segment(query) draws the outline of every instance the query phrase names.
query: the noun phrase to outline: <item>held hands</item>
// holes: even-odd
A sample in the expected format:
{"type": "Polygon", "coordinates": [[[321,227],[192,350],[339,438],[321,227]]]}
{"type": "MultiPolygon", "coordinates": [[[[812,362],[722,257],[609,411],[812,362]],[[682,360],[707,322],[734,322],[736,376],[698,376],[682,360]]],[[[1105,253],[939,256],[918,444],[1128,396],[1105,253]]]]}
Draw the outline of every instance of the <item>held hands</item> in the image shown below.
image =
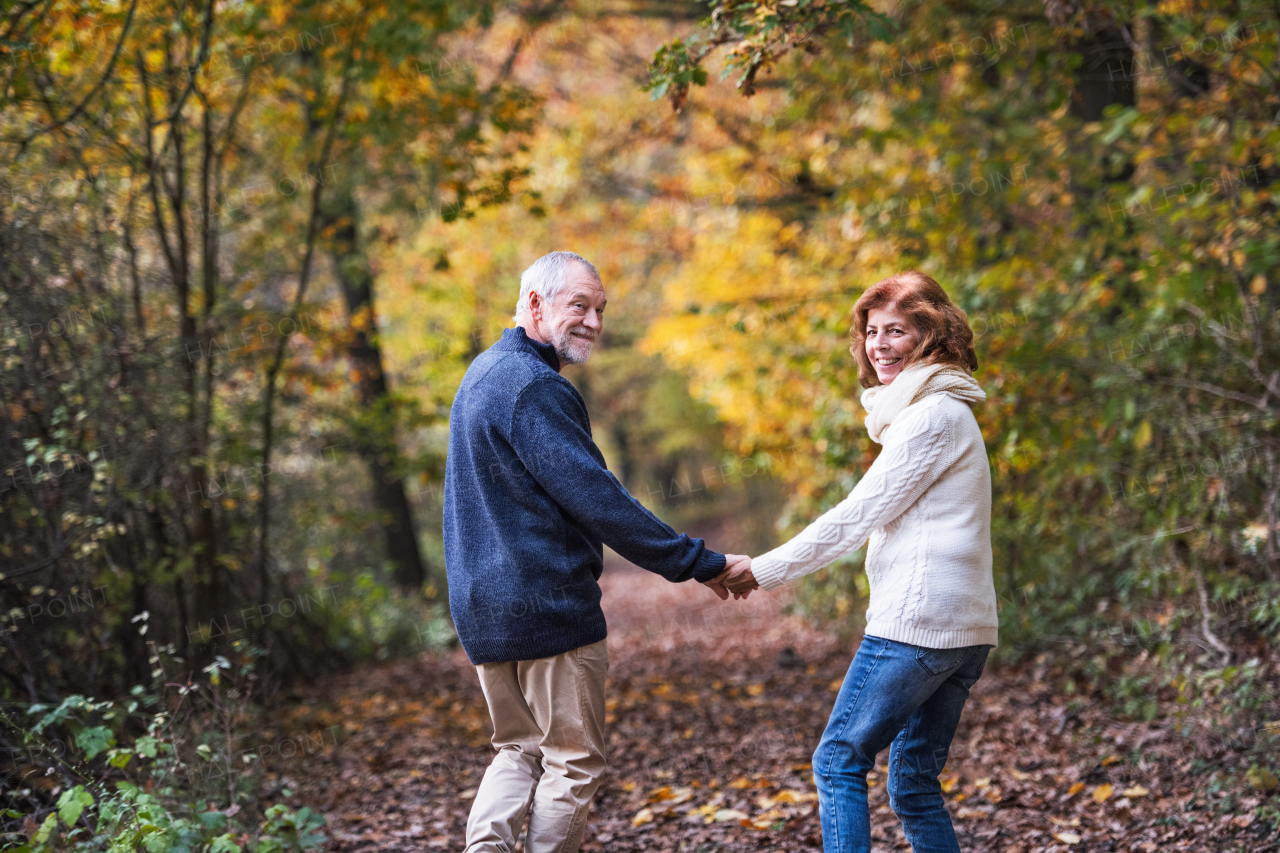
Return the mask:
{"type": "Polygon", "coordinates": [[[731,592],[735,599],[744,599],[759,586],[751,571],[751,558],[746,555],[726,554],[726,570],[719,575],[704,583],[716,593],[721,600],[727,600],[731,592]]]}

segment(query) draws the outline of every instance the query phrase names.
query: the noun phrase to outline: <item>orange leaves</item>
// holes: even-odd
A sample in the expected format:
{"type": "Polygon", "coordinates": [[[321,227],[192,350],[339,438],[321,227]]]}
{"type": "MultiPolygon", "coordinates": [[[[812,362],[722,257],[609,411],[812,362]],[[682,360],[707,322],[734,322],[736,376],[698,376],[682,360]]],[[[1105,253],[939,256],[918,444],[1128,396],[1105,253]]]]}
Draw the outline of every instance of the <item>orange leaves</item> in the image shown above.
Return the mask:
{"type": "Polygon", "coordinates": [[[764,810],[774,809],[777,805],[798,805],[806,803],[818,803],[818,796],[816,792],[807,792],[790,789],[784,789],[772,797],[764,796],[757,799],[756,803],[758,807],[764,810]]]}
{"type": "MultiPolygon", "coordinates": [[[[773,788],[775,783],[761,775],[754,780],[746,777],[737,777],[717,792],[714,780],[709,790],[694,782],[688,786],[665,786],[654,789],[646,796],[645,803],[630,819],[632,826],[637,827],[662,819],[669,820],[684,815],[686,820],[707,824],[734,824],[761,831],[776,828],[780,821],[812,814],[817,802],[817,792],[784,788],[773,794],[762,794],[755,798],[753,805],[735,794],[751,788],[773,788]]],[[[622,785],[623,791],[635,791],[635,782],[622,785]]]]}
{"type": "Polygon", "coordinates": [[[690,787],[673,788],[669,786],[664,786],[651,792],[648,798],[650,803],[666,803],[670,805],[678,805],[692,800],[694,795],[694,789],[690,787]]]}

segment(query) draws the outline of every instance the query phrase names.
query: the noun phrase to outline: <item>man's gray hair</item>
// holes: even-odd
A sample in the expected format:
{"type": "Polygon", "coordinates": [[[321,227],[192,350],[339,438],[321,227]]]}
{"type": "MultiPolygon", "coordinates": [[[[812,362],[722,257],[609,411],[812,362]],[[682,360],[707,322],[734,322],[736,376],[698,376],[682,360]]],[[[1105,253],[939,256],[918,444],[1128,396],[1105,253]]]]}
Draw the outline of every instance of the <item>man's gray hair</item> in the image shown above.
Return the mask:
{"type": "Polygon", "coordinates": [[[520,291],[514,317],[517,321],[522,312],[529,311],[529,294],[535,291],[547,302],[551,302],[564,286],[570,264],[575,263],[582,264],[599,283],[600,279],[598,271],[589,261],[575,253],[567,251],[557,251],[546,254],[537,260],[522,273],[520,291]]]}

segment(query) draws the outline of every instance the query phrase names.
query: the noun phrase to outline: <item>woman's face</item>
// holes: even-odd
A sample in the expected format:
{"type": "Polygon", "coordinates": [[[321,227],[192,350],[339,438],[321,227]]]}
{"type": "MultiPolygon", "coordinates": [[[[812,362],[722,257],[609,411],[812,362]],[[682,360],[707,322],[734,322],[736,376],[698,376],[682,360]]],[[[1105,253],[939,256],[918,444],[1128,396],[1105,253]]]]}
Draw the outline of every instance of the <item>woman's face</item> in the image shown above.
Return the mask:
{"type": "Polygon", "coordinates": [[[902,370],[905,356],[915,348],[920,339],[919,330],[903,315],[898,313],[894,304],[882,308],[872,309],[868,315],[865,344],[866,352],[882,384],[889,385],[902,370]]]}

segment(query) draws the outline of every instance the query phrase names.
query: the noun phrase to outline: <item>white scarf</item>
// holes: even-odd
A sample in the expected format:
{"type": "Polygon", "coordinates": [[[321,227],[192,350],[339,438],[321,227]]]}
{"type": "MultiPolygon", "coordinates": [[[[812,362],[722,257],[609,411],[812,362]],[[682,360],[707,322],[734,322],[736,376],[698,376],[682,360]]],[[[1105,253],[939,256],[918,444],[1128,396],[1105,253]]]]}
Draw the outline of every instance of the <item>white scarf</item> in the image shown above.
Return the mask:
{"type": "Polygon", "coordinates": [[[928,395],[941,392],[972,405],[986,400],[986,394],[968,372],[954,365],[929,362],[918,362],[905,369],[887,385],[874,386],[863,391],[860,398],[862,405],[867,412],[865,424],[873,441],[880,443],[885,430],[904,409],[928,395]]]}

